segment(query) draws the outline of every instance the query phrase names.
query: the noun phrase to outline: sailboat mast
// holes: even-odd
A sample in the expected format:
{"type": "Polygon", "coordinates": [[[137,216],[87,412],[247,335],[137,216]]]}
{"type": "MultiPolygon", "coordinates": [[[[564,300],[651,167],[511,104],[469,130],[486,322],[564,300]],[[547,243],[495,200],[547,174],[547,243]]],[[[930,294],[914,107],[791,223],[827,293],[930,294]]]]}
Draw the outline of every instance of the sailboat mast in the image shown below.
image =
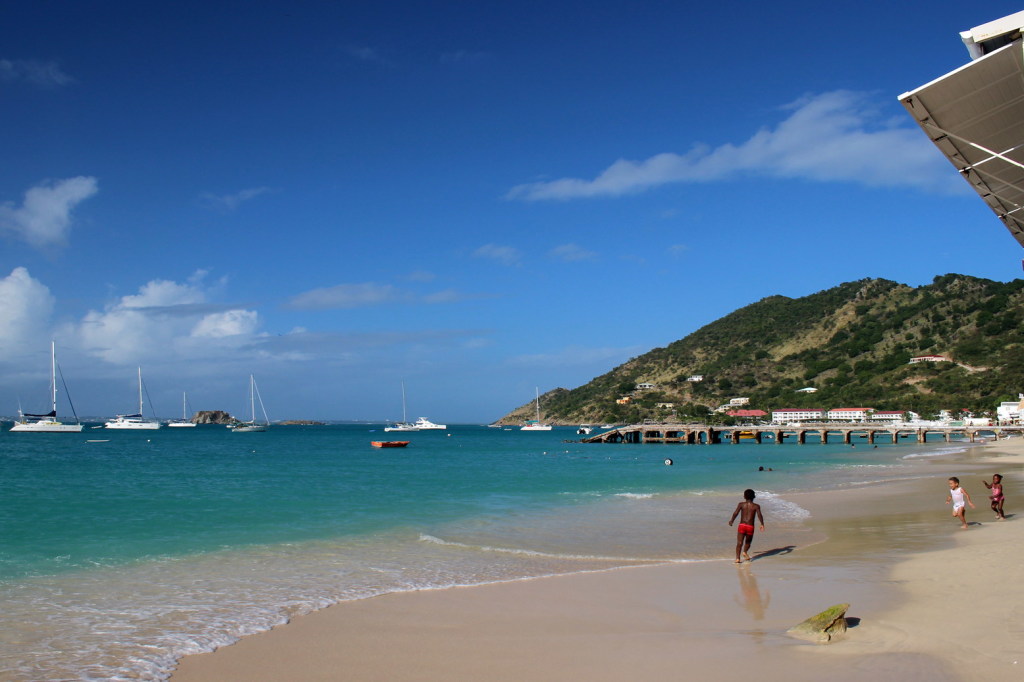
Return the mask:
{"type": "Polygon", "coordinates": [[[141,373],[141,365],[138,369],[138,382],[139,404],[139,414],[141,418],[143,411],[143,395],[141,373]]]}
{"type": "Polygon", "coordinates": [[[250,374],[250,395],[251,409],[252,423],[255,424],[255,413],[254,406],[255,390],[254,375],[250,374]]]}
{"type": "Polygon", "coordinates": [[[402,391],[403,413],[403,423],[407,423],[406,404],[406,399],[404,381],[402,381],[401,384],[402,391]]]}
{"type": "Polygon", "coordinates": [[[55,341],[51,340],[51,386],[52,410],[56,414],[56,391],[57,393],[55,378],[55,341]]]}
{"type": "Polygon", "coordinates": [[[540,421],[539,397],[539,387],[535,387],[536,401],[536,417],[539,424],[540,421]]]}

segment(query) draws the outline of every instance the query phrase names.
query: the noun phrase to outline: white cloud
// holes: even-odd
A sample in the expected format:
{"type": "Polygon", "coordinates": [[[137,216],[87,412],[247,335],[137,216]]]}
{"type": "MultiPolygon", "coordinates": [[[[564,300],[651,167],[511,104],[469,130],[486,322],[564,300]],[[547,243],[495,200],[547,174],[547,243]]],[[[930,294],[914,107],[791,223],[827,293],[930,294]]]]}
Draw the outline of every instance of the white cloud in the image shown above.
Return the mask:
{"type": "Polygon", "coordinates": [[[571,262],[589,260],[595,260],[598,255],[594,252],[586,249],[574,243],[568,243],[554,248],[549,252],[548,256],[567,262],[571,262]]]}
{"type": "Polygon", "coordinates": [[[516,265],[520,262],[521,255],[520,251],[513,247],[494,244],[487,244],[478,248],[472,255],[477,258],[485,258],[495,260],[505,265],[516,265]]]}
{"type": "Polygon", "coordinates": [[[198,272],[187,284],[164,280],[153,280],[142,286],[137,294],[127,295],[109,304],[101,311],[91,310],[84,317],[79,327],[80,342],[86,351],[114,365],[132,365],[150,359],[159,361],[194,360],[196,356],[211,360],[211,353],[224,352],[247,342],[258,327],[259,319],[256,312],[237,308],[212,312],[201,277],[198,272]]]}
{"type": "Polygon", "coordinates": [[[665,152],[641,161],[619,159],[593,179],[568,178],[518,185],[508,192],[507,197],[526,200],[565,199],[632,194],[670,183],[690,183],[730,180],[745,175],[808,180],[818,182],[848,182],[877,187],[910,187],[938,191],[958,191],[960,183],[919,129],[903,121],[884,120],[865,93],[835,91],[804,98],[785,107],[791,114],[773,129],[763,128],[741,144],[724,144],[715,148],[697,145],[685,154],[665,152]]]}
{"type": "Polygon", "coordinates": [[[62,71],[55,62],[44,62],[33,60],[14,60],[0,59],[0,81],[9,82],[24,81],[36,86],[46,88],[60,87],[71,83],[75,80],[62,71]]]}
{"type": "Polygon", "coordinates": [[[0,203],[0,232],[10,233],[38,248],[64,243],[72,221],[71,212],[80,202],[98,193],[98,183],[95,177],[79,176],[63,180],[42,183],[26,191],[22,205],[18,208],[10,202],[0,203]]]}
{"type": "Polygon", "coordinates": [[[268,187],[257,187],[253,188],[245,189],[233,194],[217,195],[210,193],[204,193],[201,197],[209,204],[217,208],[228,211],[232,211],[238,208],[242,204],[262,195],[273,191],[268,187]]]}
{"type": "Polygon", "coordinates": [[[453,289],[447,289],[427,294],[421,294],[399,288],[392,285],[367,282],[355,284],[341,284],[330,287],[318,288],[298,294],[291,298],[285,306],[290,309],[307,310],[347,309],[399,303],[412,304],[420,303],[433,304],[458,302],[472,297],[463,294],[453,289]]]}
{"type": "Polygon", "coordinates": [[[220,313],[206,315],[196,324],[191,333],[192,337],[201,337],[220,338],[241,335],[249,335],[255,332],[258,326],[258,316],[255,311],[243,310],[231,310],[220,313]]]}
{"type": "Polygon", "coordinates": [[[405,300],[408,295],[391,285],[385,285],[368,282],[355,284],[342,284],[330,287],[314,289],[294,296],[286,306],[293,309],[343,309],[377,305],[405,300]]]}
{"type": "Polygon", "coordinates": [[[29,274],[28,270],[22,267],[16,267],[7,278],[0,279],[0,355],[6,359],[23,354],[30,347],[36,347],[48,340],[48,333],[47,329],[54,306],[54,298],[47,287],[29,274]]]}

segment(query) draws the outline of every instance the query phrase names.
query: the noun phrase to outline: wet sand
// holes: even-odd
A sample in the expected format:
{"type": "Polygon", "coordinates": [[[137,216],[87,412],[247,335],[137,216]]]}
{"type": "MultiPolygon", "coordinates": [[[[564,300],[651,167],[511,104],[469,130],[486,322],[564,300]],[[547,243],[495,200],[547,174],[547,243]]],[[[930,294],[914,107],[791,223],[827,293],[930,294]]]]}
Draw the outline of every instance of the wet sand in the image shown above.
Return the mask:
{"type": "MultiPolygon", "coordinates": [[[[691,679],[834,680],[1018,680],[1024,670],[1024,628],[1013,615],[1024,591],[1018,579],[1024,536],[1024,515],[1014,515],[1018,501],[1024,506],[1024,440],[991,444],[928,464],[935,476],[832,492],[786,495],[811,512],[809,538],[827,534],[828,541],[803,546],[799,540],[773,541],[771,518],[753,542],[753,562],[736,567],[730,560],[619,569],[472,587],[404,593],[339,604],[211,653],[185,657],[173,677],[174,682],[249,680],[567,680],[691,679]],[[851,629],[843,639],[827,646],[806,643],[784,635],[786,628],[840,601],[850,603],[851,629]],[[961,531],[944,502],[947,476],[958,475],[978,508],[967,512],[971,530],[961,531]],[[1004,473],[1009,521],[995,523],[981,479],[1004,473]]],[[[723,545],[731,548],[735,533],[722,519],[723,545]]]]}

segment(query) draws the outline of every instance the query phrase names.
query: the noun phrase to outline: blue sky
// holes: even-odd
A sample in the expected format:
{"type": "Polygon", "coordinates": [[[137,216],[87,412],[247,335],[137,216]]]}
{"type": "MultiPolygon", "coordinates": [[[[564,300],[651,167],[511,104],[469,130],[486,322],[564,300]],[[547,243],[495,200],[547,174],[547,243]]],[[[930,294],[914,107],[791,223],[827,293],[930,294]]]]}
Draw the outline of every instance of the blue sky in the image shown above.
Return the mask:
{"type": "Polygon", "coordinates": [[[847,281],[878,276],[918,286],[950,271],[1005,281],[1021,276],[1017,243],[914,125],[895,98],[967,62],[958,32],[1022,9],[1017,3],[908,2],[876,7],[859,3],[512,2],[68,3],[42,0],[7,4],[0,30],[0,414],[45,407],[51,337],[79,414],[102,415],[132,410],[136,368],[140,364],[157,414],[173,417],[186,390],[193,408],[245,413],[249,373],[255,373],[271,418],[382,419],[401,417],[401,381],[407,385],[409,413],[449,422],[487,422],[555,386],[572,387],[767,295],[803,296],[847,281]]]}

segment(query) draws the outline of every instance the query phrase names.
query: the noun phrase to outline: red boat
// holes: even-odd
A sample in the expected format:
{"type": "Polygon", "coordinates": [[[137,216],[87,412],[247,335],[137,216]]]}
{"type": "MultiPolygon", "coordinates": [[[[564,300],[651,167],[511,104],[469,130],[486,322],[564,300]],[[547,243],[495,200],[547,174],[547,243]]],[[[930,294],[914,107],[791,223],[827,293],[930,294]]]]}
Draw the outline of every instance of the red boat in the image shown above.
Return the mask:
{"type": "Polygon", "coordinates": [[[404,447],[408,445],[410,441],[371,441],[372,447],[385,448],[404,447]]]}

